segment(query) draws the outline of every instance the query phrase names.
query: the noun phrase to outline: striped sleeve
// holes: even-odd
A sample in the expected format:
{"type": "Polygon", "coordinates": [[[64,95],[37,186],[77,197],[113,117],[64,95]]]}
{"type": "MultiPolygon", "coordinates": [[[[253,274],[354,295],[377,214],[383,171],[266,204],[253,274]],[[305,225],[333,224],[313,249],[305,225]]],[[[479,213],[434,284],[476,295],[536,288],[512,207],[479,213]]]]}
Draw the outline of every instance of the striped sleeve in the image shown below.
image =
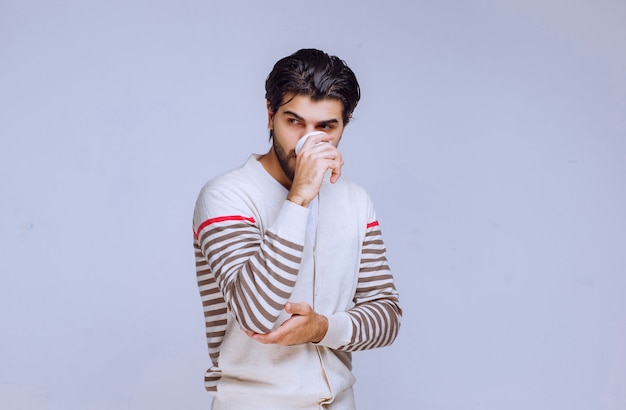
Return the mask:
{"type": "Polygon", "coordinates": [[[196,235],[194,235],[194,248],[197,279],[204,313],[206,332],[206,337],[209,354],[212,364],[211,368],[206,371],[205,378],[205,386],[208,391],[215,391],[217,382],[221,376],[221,371],[219,368],[219,354],[221,345],[226,329],[227,306],[223,297],[208,266],[206,259],[203,254],[198,243],[196,235]]]}
{"type": "Polygon", "coordinates": [[[346,312],[352,325],[351,339],[348,344],[339,347],[339,350],[350,351],[366,350],[390,345],[398,335],[402,313],[397,292],[386,256],[386,251],[378,221],[368,223],[363,243],[359,269],[359,275],[354,300],[355,306],[346,312]]]}
{"type": "Polygon", "coordinates": [[[225,330],[226,308],[232,313],[243,328],[258,333],[266,333],[270,331],[292,293],[301,260],[303,248],[304,228],[297,230],[299,226],[305,227],[305,223],[293,223],[294,218],[306,218],[306,215],[293,215],[302,212],[296,205],[286,201],[273,226],[262,232],[253,217],[245,215],[231,215],[212,217],[204,220],[194,230],[198,281],[207,323],[207,337],[211,353],[212,337],[221,340],[225,330]]]}

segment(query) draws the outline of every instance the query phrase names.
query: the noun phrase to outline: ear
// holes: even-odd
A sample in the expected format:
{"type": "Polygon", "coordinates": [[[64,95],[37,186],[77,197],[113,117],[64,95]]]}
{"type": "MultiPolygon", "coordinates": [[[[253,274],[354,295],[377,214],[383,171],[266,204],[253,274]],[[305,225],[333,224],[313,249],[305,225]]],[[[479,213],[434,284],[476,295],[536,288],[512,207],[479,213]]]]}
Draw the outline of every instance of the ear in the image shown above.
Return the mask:
{"type": "Polygon", "coordinates": [[[266,100],[266,104],[268,115],[268,129],[272,130],[274,127],[274,113],[271,108],[269,100],[266,100]]]}

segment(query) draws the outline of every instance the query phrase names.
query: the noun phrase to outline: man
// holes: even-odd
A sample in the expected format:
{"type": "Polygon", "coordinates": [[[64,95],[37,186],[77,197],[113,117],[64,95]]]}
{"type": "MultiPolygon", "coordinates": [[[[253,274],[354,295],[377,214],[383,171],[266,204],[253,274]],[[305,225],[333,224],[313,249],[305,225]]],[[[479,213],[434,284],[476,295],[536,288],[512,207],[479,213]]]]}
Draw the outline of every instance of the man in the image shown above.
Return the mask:
{"type": "Polygon", "coordinates": [[[205,388],[213,394],[212,409],[355,409],[352,385],[355,381],[351,371],[351,352],[387,346],[395,340],[400,326],[401,310],[375,213],[369,197],[361,187],[341,177],[343,158],[337,146],[360,98],[359,86],[353,72],[342,60],[318,50],[303,49],[277,62],[266,80],[266,94],[271,147],[265,155],[252,155],[243,166],[211,180],[202,188],[196,203],[193,222],[197,277],[205,314],[208,348],[212,364],[205,376],[205,388]],[[297,156],[294,149],[300,138],[313,131],[319,131],[308,138],[297,156]]]}

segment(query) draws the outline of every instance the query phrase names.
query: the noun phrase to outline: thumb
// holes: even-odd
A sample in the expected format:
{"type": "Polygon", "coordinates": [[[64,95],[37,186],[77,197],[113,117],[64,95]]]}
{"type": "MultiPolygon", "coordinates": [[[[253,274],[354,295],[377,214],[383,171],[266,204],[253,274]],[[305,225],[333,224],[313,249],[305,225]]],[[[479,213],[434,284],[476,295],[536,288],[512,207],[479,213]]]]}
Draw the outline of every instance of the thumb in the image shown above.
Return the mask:
{"type": "Polygon", "coordinates": [[[292,302],[288,302],[285,306],[285,311],[290,314],[297,314],[299,315],[306,314],[308,310],[308,306],[307,304],[303,302],[297,303],[292,302]]]}

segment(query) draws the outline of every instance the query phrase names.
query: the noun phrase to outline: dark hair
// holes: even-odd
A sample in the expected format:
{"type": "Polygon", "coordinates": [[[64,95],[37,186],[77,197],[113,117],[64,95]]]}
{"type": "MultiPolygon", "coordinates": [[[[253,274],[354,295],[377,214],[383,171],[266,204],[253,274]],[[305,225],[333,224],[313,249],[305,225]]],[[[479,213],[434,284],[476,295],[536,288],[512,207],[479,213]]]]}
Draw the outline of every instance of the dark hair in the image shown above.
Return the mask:
{"type": "Polygon", "coordinates": [[[360,88],[355,75],[343,60],[316,49],[302,49],[288,56],[283,58],[276,63],[267,78],[265,84],[265,97],[269,103],[269,108],[274,112],[288,101],[282,101],[287,94],[302,95],[309,95],[315,102],[327,98],[340,100],[343,104],[343,121],[345,126],[349,121],[352,113],[356,107],[360,98],[360,88]]]}

